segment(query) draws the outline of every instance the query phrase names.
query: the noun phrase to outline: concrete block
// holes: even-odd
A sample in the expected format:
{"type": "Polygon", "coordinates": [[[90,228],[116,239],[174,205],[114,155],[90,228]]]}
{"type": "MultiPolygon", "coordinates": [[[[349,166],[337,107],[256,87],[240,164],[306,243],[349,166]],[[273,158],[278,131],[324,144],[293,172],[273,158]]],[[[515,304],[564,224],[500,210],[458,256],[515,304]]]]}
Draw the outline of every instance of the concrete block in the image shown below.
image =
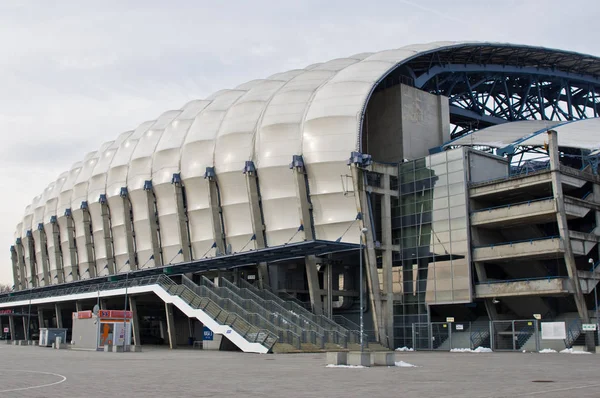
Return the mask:
{"type": "Polygon", "coordinates": [[[12,345],[18,345],[18,343],[19,345],[18,340],[12,340],[12,345]]]}
{"type": "Polygon", "coordinates": [[[393,352],[387,352],[383,351],[385,352],[373,352],[371,355],[372,364],[376,366],[395,366],[395,353],[393,352]]]}
{"type": "Polygon", "coordinates": [[[105,344],[104,347],[104,352],[113,352],[113,348],[112,345],[108,344],[105,344]]]}
{"type": "Polygon", "coordinates": [[[142,347],[138,345],[131,345],[130,348],[130,352],[142,352],[142,347]]]}
{"type": "Polygon", "coordinates": [[[18,343],[18,345],[23,346],[27,345],[27,341],[23,340],[19,340],[18,343]]]}
{"type": "Polygon", "coordinates": [[[369,352],[348,352],[347,355],[347,365],[371,367],[371,356],[369,352]]]}
{"type": "Polygon", "coordinates": [[[128,351],[125,349],[128,348],[123,346],[123,345],[114,345],[112,348],[112,352],[124,352],[128,351]]]}
{"type": "Polygon", "coordinates": [[[327,357],[327,364],[336,365],[347,365],[347,352],[328,352],[326,353],[327,357]]]}

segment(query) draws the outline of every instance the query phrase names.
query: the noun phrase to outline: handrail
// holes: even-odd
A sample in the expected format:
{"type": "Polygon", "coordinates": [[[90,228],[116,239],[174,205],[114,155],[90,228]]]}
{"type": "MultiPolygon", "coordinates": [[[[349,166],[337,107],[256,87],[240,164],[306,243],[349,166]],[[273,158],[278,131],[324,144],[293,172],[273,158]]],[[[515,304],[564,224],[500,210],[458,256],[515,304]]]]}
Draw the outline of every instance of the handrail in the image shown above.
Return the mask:
{"type": "Polygon", "coordinates": [[[568,277],[566,276],[544,276],[546,277],[524,278],[515,279],[499,280],[491,280],[479,282],[476,283],[476,285],[486,285],[499,283],[520,282],[538,281],[560,279],[568,279],[568,277]]]}
{"type": "MultiPolygon", "coordinates": [[[[251,313],[247,311],[236,302],[228,298],[219,297],[219,295],[204,285],[199,286],[182,274],[182,285],[189,289],[200,297],[207,298],[230,313],[234,314],[242,319],[250,325],[258,323],[266,329],[283,336],[283,330],[270,322],[261,315],[257,313],[251,313]]],[[[288,342],[290,342],[297,347],[299,347],[300,340],[300,336],[294,332],[286,331],[288,338],[288,342]]]]}
{"type": "Polygon", "coordinates": [[[550,240],[560,239],[560,236],[549,236],[547,237],[533,238],[529,239],[514,241],[507,242],[503,242],[487,245],[475,246],[472,248],[492,248],[498,246],[510,246],[514,244],[522,243],[526,243],[528,242],[532,243],[537,241],[550,240]]]}
{"type": "Polygon", "coordinates": [[[540,169],[530,172],[532,173],[520,174],[510,174],[510,175],[497,178],[493,178],[488,180],[475,182],[469,182],[468,185],[470,188],[487,185],[498,182],[501,182],[513,180],[521,178],[525,176],[528,176],[540,174],[545,174],[549,172],[549,167],[544,169],[540,169]]]}
{"type": "Polygon", "coordinates": [[[482,209],[480,209],[472,211],[472,214],[477,213],[494,210],[504,208],[509,208],[521,205],[534,203],[544,201],[550,201],[554,199],[554,197],[545,197],[543,198],[535,199],[527,201],[519,202],[511,204],[505,205],[495,206],[482,209]]]}

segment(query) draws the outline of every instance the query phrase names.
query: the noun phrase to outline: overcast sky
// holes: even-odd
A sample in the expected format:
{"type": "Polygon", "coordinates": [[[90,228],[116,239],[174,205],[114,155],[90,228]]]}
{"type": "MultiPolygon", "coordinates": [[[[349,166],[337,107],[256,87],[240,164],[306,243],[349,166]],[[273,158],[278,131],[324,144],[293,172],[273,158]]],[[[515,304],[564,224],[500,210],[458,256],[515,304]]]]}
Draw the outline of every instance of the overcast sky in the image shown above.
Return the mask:
{"type": "Polygon", "coordinates": [[[14,240],[14,232],[27,204],[64,170],[104,143],[169,109],[178,109],[189,100],[205,97],[215,91],[278,72],[357,53],[394,48],[409,44],[445,40],[476,40],[538,45],[600,55],[597,20],[600,15],[600,2],[596,0],[452,0],[327,1],[297,0],[209,1],[193,0],[95,1],[0,0],[0,174],[1,180],[0,217],[0,282],[12,284],[9,248],[14,240]]]}

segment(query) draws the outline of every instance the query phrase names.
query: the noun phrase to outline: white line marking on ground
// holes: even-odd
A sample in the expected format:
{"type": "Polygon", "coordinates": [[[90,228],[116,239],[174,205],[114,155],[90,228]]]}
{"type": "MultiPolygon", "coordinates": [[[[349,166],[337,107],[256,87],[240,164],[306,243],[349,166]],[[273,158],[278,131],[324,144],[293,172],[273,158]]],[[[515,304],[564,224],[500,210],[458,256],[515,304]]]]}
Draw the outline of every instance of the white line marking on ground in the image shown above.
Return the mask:
{"type": "Polygon", "coordinates": [[[52,383],[35,386],[24,387],[4,390],[0,390],[0,393],[19,391],[35,389],[61,384],[67,380],[67,377],[63,375],[55,373],[38,371],[24,370],[14,370],[0,369],[0,372],[17,372],[32,373],[50,375],[62,378],[62,380],[52,383]]]}

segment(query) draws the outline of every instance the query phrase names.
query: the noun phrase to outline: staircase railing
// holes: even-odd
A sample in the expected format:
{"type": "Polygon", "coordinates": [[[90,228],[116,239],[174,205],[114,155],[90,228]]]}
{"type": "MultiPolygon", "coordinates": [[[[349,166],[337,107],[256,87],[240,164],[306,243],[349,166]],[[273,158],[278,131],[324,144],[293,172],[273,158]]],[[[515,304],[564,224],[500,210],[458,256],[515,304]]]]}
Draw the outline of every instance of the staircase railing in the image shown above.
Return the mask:
{"type": "Polygon", "coordinates": [[[580,335],[582,331],[582,323],[580,319],[574,319],[566,324],[566,334],[565,345],[567,348],[571,348],[573,344],[577,339],[580,335]]]}
{"type": "MultiPolygon", "coordinates": [[[[290,311],[311,321],[322,327],[324,330],[336,330],[341,334],[345,336],[349,336],[349,331],[332,320],[322,315],[317,315],[309,311],[304,307],[299,305],[294,302],[286,301],[270,291],[258,288],[242,279],[240,279],[240,283],[241,287],[251,290],[259,296],[266,300],[271,300],[279,303],[283,307],[290,311]]],[[[353,337],[358,338],[358,335],[353,337]]]]}
{"type": "MultiPolygon", "coordinates": [[[[234,294],[243,299],[247,299],[265,309],[268,313],[272,313],[274,317],[285,324],[296,325],[303,331],[303,335],[307,334],[310,339],[310,343],[318,345],[323,349],[325,343],[330,342],[347,347],[347,336],[337,330],[327,330],[310,320],[298,314],[283,307],[277,302],[273,300],[266,300],[250,290],[240,288],[224,278],[220,278],[222,287],[216,289],[225,289],[229,294],[234,294]]],[[[203,283],[213,284],[210,280],[206,279],[203,283]]]]}
{"type": "Polygon", "coordinates": [[[200,297],[207,298],[224,310],[241,317],[250,324],[258,328],[266,330],[278,336],[279,341],[290,344],[299,349],[301,342],[299,335],[288,330],[285,330],[275,325],[260,314],[248,311],[232,300],[221,297],[207,287],[197,285],[187,277],[182,276],[182,285],[193,292],[200,297]]]}
{"type": "Polygon", "coordinates": [[[185,285],[178,285],[169,278],[161,274],[157,279],[156,283],[164,289],[169,294],[178,296],[192,308],[200,309],[206,313],[219,323],[230,327],[239,334],[247,341],[260,344],[270,350],[277,341],[279,336],[266,329],[260,328],[251,324],[240,314],[230,312],[217,304],[208,297],[199,295],[197,291],[185,285]]]}
{"type": "MultiPolygon", "coordinates": [[[[336,323],[340,325],[349,331],[349,335],[350,343],[356,344],[360,343],[360,326],[350,320],[344,316],[340,315],[334,315],[333,319],[336,323]]],[[[369,338],[368,334],[363,331],[363,341],[368,347],[369,338]]]]}

